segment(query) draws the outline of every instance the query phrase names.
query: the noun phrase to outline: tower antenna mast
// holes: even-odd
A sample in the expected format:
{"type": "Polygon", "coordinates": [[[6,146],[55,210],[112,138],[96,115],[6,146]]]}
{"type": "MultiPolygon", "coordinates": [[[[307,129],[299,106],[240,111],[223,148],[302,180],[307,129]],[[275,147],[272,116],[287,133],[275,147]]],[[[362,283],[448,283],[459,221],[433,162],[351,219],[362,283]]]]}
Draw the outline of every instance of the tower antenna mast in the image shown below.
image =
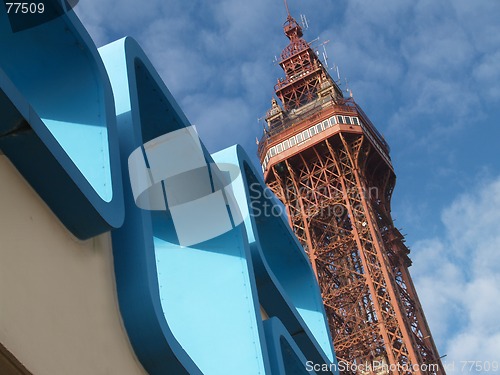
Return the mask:
{"type": "Polygon", "coordinates": [[[284,0],[285,7],[287,12],[287,17],[291,17],[289,9],[287,2],[287,0],[284,0]]]}

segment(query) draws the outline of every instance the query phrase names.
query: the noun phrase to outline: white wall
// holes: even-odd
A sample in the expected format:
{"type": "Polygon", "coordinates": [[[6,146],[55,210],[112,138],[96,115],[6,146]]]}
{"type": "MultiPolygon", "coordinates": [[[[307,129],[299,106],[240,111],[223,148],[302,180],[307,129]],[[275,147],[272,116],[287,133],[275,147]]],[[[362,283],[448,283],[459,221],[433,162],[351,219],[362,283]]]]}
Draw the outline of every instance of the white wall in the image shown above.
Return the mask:
{"type": "Polygon", "coordinates": [[[35,375],[111,375],[146,374],[134,355],[122,323],[117,301],[110,238],[109,233],[86,241],[80,241],[70,234],[4,155],[0,155],[0,341],[11,352],[35,375]]]}

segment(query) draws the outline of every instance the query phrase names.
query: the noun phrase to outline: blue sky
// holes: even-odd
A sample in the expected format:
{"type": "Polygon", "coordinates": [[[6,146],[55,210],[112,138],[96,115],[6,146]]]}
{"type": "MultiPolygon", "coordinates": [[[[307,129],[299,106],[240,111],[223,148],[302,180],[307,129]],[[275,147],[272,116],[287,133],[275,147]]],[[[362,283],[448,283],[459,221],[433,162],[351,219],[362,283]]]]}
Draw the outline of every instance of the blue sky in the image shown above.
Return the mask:
{"type": "MultiPolygon", "coordinates": [[[[297,19],[302,12],[308,17],[310,28],[304,33],[307,39],[329,40],[327,47],[330,65],[338,65],[343,79],[347,78],[355,98],[391,145],[391,155],[398,178],[393,200],[393,216],[407,238],[414,262],[411,271],[441,355],[445,355],[449,374],[468,373],[461,361],[500,361],[500,34],[500,2],[496,0],[329,0],[289,0],[290,10],[297,19]]],[[[251,156],[256,154],[255,138],[260,136],[262,127],[257,121],[269,107],[274,84],[283,72],[272,62],[288,42],[281,29],[287,15],[281,0],[256,0],[246,2],[234,0],[192,1],[165,0],[137,1],[86,0],[79,3],[75,9],[99,47],[129,34],[138,40],[192,123],[196,125],[205,144],[213,152],[236,143],[242,144],[251,156]]]]}

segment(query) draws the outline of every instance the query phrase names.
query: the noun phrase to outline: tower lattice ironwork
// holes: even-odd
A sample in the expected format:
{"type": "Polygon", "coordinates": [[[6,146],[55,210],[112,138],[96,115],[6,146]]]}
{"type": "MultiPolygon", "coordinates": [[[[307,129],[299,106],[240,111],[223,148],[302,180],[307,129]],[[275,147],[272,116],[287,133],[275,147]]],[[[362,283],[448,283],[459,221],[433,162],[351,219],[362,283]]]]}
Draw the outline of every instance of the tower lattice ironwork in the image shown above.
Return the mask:
{"type": "Polygon", "coordinates": [[[303,39],[302,28],[290,14],[287,7],[288,16],[283,29],[290,42],[282,52],[280,64],[286,76],[278,81],[274,89],[279,102],[274,99],[266,117],[266,127],[258,148],[266,183],[286,206],[290,224],[308,254],[314,271],[318,279],[338,359],[351,367],[343,373],[445,374],[408,269],[411,264],[403,236],[392,222],[390,202],[395,182],[395,175],[389,154],[390,150],[388,144],[352,97],[346,99],[310,44],[303,39]]]}

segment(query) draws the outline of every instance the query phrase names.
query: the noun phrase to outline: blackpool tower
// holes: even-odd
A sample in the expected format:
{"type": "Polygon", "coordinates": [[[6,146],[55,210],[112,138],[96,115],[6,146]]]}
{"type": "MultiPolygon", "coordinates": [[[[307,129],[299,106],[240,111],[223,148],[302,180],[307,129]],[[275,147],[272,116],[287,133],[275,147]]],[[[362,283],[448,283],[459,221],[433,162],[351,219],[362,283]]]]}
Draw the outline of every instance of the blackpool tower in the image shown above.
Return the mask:
{"type": "Polygon", "coordinates": [[[357,103],[350,97],[346,98],[310,44],[304,40],[302,28],[290,14],[287,7],[288,16],[284,25],[284,32],[290,41],[280,55],[279,64],[286,75],[275,84],[276,97],[266,115],[266,125],[258,150],[266,183],[285,205],[290,224],[307,253],[319,283],[338,360],[347,367],[343,373],[382,374],[445,374],[408,269],[411,264],[403,236],[393,224],[390,203],[396,177],[391,161],[389,145],[357,103]]]}

